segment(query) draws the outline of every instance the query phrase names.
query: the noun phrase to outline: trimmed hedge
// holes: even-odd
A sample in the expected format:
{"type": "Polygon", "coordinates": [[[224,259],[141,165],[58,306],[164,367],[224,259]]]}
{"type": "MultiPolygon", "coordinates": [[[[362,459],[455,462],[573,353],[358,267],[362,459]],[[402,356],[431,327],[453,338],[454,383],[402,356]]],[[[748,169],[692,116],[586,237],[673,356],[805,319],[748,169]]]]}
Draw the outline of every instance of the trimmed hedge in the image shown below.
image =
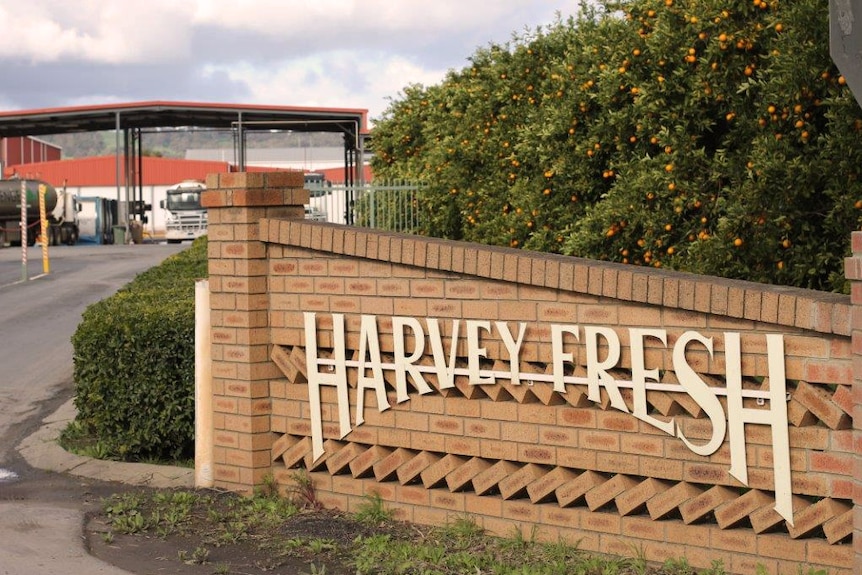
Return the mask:
{"type": "Polygon", "coordinates": [[[205,237],[194,242],[190,248],[168,258],[161,264],[142,273],[112,296],[88,307],[72,339],[77,416],[73,426],[78,430],[75,435],[96,438],[100,455],[130,461],[155,459],[180,460],[194,456],[194,280],[207,277],[207,246],[205,237]]]}

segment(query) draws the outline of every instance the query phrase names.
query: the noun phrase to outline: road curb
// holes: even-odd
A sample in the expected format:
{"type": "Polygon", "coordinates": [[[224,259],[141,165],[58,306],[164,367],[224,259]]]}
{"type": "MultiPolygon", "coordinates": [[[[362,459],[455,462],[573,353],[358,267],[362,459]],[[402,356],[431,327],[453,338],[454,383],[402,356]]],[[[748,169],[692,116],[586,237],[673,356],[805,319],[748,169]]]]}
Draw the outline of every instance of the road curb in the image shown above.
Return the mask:
{"type": "Polygon", "coordinates": [[[62,431],[76,416],[75,404],[71,398],[55,412],[43,419],[43,425],[35,432],[18,444],[17,451],[34,468],[98,480],[119,482],[124,484],[160,488],[194,488],[194,469],[175,466],[110,461],[100,460],[67,452],[57,442],[62,431]]]}

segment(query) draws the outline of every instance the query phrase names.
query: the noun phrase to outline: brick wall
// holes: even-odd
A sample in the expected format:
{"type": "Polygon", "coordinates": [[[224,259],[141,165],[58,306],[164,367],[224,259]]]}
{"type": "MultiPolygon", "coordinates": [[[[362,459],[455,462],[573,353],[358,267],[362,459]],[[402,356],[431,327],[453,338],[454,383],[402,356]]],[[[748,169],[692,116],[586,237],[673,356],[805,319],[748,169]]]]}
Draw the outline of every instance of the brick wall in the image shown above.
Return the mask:
{"type": "Polygon", "coordinates": [[[311,476],[319,498],[327,505],[352,510],[369,493],[378,493],[401,519],[440,524],[467,513],[493,534],[511,535],[514,529],[552,542],[562,537],[589,551],[629,554],[633,546],[655,561],[684,556],[698,568],[720,559],[732,573],[791,573],[804,564],[845,575],[853,572],[855,468],[854,394],[855,309],[845,296],[703,277],[522,251],[379,232],[303,221],[302,177],[294,174],[219,174],[208,181],[209,232],[217,486],[248,492],[270,472],[286,487],[302,469],[311,476]],[[697,455],[681,438],[700,448],[715,439],[716,411],[742,413],[751,421],[782,412],[767,399],[773,378],[767,334],[782,334],[790,479],[792,524],[775,511],[783,478],[772,425],[744,423],[744,453],[734,452],[732,425],[708,455],[697,455]],[[681,353],[715,403],[697,401],[684,385],[674,347],[694,333],[713,342],[712,352],[696,341],[681,353]],[[611,383],[590,387],[590,366],[605,360],[615,345],[602,337],[619,340],[619,359],[605,367],[611,383]],[[739,334],[739,406],[727,391],[728,367],[736,364],[732,334],[739,334]],[[396,359],[419,349],[424,355],[408,361],[425,375],[399,383],[396,359]],[[453,375],[434,365],[431,323],[439,327],[441,347],[453,375]],[[588,326],[600,332],[592,365],[588,357],[588,326]],[[550,342],[557,336],[572,356],[563,364],[550,342]],[[410,321],[419,322],[424,337],[414,339],[410,321]],[[493,384],[470,380],[494,374],[493,384]],[[510,353],[523,325],[515,359],[510,353]],[[309,394],[319,389],[319,410],[309,394]],[[555,383],[564,365],[566,384],[555,383]]]}

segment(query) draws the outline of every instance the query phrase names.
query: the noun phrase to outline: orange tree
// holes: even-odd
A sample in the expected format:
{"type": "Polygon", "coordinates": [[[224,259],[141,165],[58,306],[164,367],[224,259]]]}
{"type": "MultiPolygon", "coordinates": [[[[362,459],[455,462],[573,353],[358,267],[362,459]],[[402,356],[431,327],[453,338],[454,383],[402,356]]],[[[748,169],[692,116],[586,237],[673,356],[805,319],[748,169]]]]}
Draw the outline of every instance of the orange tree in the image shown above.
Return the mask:
{"type": "Polygon", "coordinates": [[[377,121],[373,136],[375,177],[419,179],[426,184],[423,205],[427,213],[425,234],[737,278],[837,291],[846,290],[842,262],[849,249],[849,234],[862,222],[862,144],[862,112],[828,56],[828,12],[821,0],[633,0],[582,7],[581,15],[514,36],[507,45],[489,45],[473,54],[464,70],[451,71],[438,86],[408,86],[377,121]]]}

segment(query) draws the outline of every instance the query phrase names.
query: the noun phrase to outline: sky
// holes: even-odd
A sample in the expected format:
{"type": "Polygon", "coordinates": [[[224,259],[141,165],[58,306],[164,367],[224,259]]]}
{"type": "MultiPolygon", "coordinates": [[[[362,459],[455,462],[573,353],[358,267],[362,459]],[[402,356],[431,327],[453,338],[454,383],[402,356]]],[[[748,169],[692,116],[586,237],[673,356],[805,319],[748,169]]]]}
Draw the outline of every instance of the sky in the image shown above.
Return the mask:
{"type": "Polygon", "coordinates": [[[513,34],[552,23],[559,12],[564,18],[577,12],[579,0],[24,0],[0,0],[0,110],[11,110],[157,100],[218,103],[351,108],[367,109],[373,123],[408,84],[434,85],[442,80],[448,70],[464,68],[478,48],[511,40],[513,34]]]}

